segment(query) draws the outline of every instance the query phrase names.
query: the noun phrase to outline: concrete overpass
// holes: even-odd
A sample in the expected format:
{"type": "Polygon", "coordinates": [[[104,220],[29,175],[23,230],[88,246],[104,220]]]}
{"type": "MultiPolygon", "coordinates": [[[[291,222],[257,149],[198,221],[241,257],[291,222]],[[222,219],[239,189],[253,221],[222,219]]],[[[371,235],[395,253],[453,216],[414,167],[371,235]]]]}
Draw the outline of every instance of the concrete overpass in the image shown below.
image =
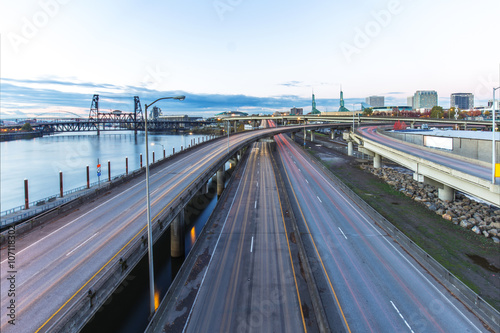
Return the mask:
{"type": "Polygon", "coordinates": [[[444,152],[403,142],[383,135],[381,130],[377,130],[377,126],[366,126],[357,129],[355,133],[350,133],[349,151],[352,151],[352,141],[358,142],[359,150],[374,157],[374,167],[380,167],[381,157],[389,159],[413,171],[415,180],[428,183],[439,188],[439,199],[453,201],[455,189],[478,198],[496,206],[500,206],[500,185],[498,180],[493,184],[491,180],[491,164],[454,155],[444,152]]]}

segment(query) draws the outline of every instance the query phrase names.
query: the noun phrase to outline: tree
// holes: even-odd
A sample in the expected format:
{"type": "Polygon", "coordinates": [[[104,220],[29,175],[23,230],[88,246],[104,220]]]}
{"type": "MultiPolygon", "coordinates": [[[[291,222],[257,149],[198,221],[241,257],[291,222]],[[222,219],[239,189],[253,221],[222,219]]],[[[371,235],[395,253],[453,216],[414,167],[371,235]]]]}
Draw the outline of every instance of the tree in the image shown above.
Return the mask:
{"type": "Polygon", "coordinates": [[[28,122],[24,124],[21,129],[23,131],[29,132],[33,131],[33,129],[30,123],[28,123],[28,122]]]}
{"type": "Polygon", "coordinates": [[[430,114],[430,118],[442,118],[444,113],[443,110],[443,108],[439,106],[434,106],[431,110],[430,114]]]}
{"type": "Polygon", "coordinates": [[[369,116],[373,114],[373,108],[365,108],[363,111],[363,115],[365,116],[369,116]]]}

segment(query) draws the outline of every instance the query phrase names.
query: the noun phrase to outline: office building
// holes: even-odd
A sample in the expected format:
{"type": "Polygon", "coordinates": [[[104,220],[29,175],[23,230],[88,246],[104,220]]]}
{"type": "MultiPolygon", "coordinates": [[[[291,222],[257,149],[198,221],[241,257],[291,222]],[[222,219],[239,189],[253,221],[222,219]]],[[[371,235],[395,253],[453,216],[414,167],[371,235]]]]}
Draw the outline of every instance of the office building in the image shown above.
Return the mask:
{"type": "Polygon", "coordinates": [[[414,96],[411,96],[407,97],[407,106],[408,106],[412,108],[413,108],[414,100],[414,96]]]}
{"type": "Polygon", "coordinates": [[[290,115],[303,115],[303,108],[298,108],[294,107],[290,109],[290,115]]]}
{"type": "Polygon", "coordinates": [[[384,105],[384,96],[370,96],[365,99],[366,103],[373,107],[383,107],[384,105]]]}
{"type": "Polygon", "coordinates": [[[450,107],[456,107],[462,110],[468,110],[473,109],[474,105],[474,95],[471,93],[452,93],[450,99],[450,107]]]}
{"type": "Polygon", "coordinates": [[[421,91],[416,91],[414,95],[413,102],[413,109],[432,109],[433,107],[438,105],[438,96],[436,91],[432,90],[423,90],[421,91]]]}

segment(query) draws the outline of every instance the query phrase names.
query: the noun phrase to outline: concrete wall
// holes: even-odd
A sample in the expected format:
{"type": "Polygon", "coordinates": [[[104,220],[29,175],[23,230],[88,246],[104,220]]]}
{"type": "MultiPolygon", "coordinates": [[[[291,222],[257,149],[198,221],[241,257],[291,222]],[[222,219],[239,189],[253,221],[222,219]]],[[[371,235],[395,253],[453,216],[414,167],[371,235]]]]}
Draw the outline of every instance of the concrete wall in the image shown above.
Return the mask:
{"type": "MultiPolygon", "coordinates": [[[[491,140],[485,140],[465,138],[453,138],[453,151],[444,150],[455,155],[461,156],[485,162],[491,163],[492,153],[492,149],[491,140]]],[[[393,132],[383,132],[383,134],[406,142],[413,143],[420,146],[423,146],[423,141],[424,135],[420,134],[393,132]]],[[[496,148],[497,164],[500,159],[500,141],[496,141],[496,148]]]]}

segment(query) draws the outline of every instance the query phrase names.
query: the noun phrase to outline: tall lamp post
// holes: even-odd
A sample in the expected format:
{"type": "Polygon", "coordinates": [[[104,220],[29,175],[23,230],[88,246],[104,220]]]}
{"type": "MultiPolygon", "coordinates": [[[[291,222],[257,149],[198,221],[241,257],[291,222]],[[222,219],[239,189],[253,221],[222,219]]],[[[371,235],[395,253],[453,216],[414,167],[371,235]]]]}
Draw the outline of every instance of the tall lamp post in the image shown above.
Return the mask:
{"type": "Polygon", "coordinates": [[[150,201],[149,178],[149,166],[148,131],[147,116],[148,108],[157,102],[161,100],[168,99],[184,100],[186,96],[176,96],[174,97],[166,97],[160,98],[156,100],[149,104],[145,104],[145,115],[144,119],[145,123],[145,131],[146,165],[146,184],[147,216],[148,244],[148,257],[149,273],[150,295],[150,317],[152,317],[155,312],[154,287],[154,281],[153,258],[153,246],[152,231],[150,211],[150,201]]]}
{"type": "Polygon", "coordinates": [[[492,116],[492,184],[495,184],[495,180],[496,162],[496,154],[495,133],[496,135],[495,128],[495,107],[496,109],[495,100],[495,94],[496,90],[500,89],[500,85],[499,87],[493,88],[493,95],[492,116]]]}

